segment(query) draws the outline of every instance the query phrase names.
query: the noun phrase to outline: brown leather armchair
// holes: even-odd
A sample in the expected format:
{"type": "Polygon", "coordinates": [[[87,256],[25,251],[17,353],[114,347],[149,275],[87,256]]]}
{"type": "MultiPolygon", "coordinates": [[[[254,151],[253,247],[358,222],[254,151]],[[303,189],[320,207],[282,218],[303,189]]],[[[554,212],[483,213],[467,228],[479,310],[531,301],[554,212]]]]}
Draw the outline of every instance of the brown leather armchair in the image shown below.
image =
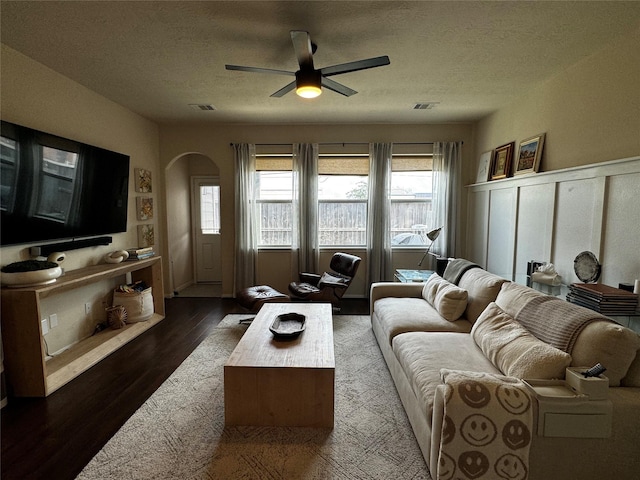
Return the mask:
{"type": "Polygon", "coordinates": [[[345,293],[357,271],[362,258],[345,253],[338,252],[333,255],[330,264],[331,271],[325,272],[321,275],[312,273],[299,273],[300,282],[290,282],[289,289],[292,299],[325,302],[329,302],[336,305],[345,293]]]}

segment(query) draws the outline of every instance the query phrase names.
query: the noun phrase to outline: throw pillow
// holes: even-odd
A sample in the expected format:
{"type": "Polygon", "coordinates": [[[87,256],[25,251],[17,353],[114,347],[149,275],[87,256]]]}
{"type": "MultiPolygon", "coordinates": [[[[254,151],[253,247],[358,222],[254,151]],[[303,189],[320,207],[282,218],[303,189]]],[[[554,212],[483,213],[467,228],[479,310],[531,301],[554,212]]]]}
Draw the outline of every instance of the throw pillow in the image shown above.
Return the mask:
{"type": "Polygon", "coordinates": [[[424,299],[439,312],[442,317],[449,321],[455,321],[459,319],[466,309],[468,294],[466,290],[460,288],[445,280],[436,273],[433,273],[424,285],[422,294],[424,299]]]}
{"type": "Polygon", "coordinates": [[[529,287],[512,282],[505,282],[502,286],[495,300],[496,304],[505,312],[515,318],[520,309],[532,299],[540,296],[544,296],[544,294],[529,287]]]}
{"type": "Polygon", "coordinates": [[[524,379],[545,379],[564,378],[565,370],[571,363],[571,356],[564,352],[538,339],[530,333],[514,319],[497,306],[496,302],[491,302],[472,327],[471,335],[476,343],[491,362],[506,375],[524,379]]]}
{"type": "Polygon", "coordinates": [[[508,281],[507,280],[480,268],[474,268],[467,271],[460,280],[458,286],[468,291],[468,304],[465,313],[465,317],[469,322],[474,323],[490,302],[494,301],[500,290],[502,284],[508,281]]]}

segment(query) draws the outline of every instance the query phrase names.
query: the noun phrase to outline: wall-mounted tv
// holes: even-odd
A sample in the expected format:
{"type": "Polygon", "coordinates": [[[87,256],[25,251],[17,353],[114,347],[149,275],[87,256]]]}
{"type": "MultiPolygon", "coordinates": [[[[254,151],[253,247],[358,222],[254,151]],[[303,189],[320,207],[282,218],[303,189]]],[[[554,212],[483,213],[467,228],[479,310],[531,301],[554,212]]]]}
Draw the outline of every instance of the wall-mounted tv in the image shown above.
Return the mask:
{"type": "Polygon", "coordinates": [[[1,246],[66,239],[73,239],[122,232],[127,230],[129,156],[11,123],[2,120],[0,142],[0,208],[1,212],[0,241],[1,246]]]}

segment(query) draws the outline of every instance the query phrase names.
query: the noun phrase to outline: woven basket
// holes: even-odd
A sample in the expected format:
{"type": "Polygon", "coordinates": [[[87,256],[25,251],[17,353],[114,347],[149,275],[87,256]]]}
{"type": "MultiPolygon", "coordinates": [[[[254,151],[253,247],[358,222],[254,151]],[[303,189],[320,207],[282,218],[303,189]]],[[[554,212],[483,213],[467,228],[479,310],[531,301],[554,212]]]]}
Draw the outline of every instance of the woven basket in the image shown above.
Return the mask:
{"type": "Polygon", "coordinates": [[[113,305],[122,305],[126,309],[127,315],[127,323],[139,322],[148,320],[154,314],[154,307],[151,287],[148,288],[140,292],[135,292],[129,293],[114,291],[113,298],[113,305]]]}

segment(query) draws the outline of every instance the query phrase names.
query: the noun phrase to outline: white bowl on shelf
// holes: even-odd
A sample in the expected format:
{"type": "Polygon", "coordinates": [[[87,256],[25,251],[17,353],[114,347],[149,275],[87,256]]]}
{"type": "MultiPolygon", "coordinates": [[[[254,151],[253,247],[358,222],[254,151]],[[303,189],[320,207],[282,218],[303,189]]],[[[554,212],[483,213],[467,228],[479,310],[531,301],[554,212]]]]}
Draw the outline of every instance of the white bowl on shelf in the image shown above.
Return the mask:
{"type": "Polygon", "coordinates": [[[23,272],[15,272],[13,273],[1,272],[1,281],[2,285],[13,288],[36,286],[45,285],[55,282],[57,278],[62,275],[62,268],[58,266],[47,269],[23,272]]]}

